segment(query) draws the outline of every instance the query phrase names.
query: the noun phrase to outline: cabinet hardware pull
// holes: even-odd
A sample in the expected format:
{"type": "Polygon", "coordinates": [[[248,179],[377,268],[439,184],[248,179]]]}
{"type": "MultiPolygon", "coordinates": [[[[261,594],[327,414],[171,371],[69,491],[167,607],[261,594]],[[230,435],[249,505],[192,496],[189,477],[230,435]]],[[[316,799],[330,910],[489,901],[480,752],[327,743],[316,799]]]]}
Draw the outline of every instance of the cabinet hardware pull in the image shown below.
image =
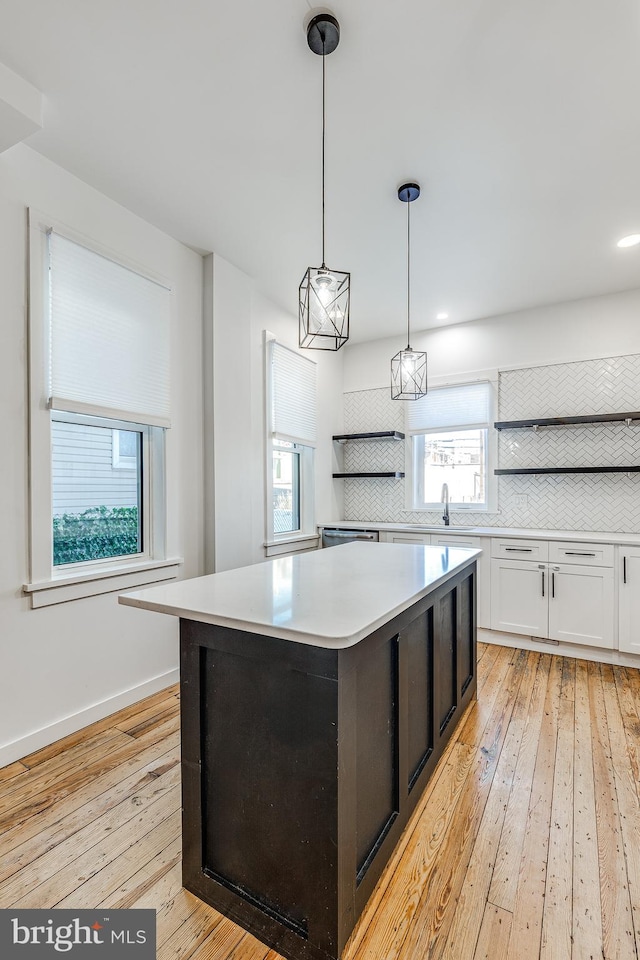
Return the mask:
{"type": "Polygon", "coordinates": [[[552,599],[555,599],[555,574],[556,573],[552,572],[552,599]]]}
{"type": "Polygon", "coordinates": [[[627,582],[627,559],[625,555],[623,558],[623,583],[626,584],[627,582]]]}
{"type": "Polygon", "coordinates": [[[545,572],[543,569],[542,574],[542,597],[545,597],[545,572]]]}
{"type": "Polygon", "coordinates": [[[531,548],[522,548],[508,547],[509,546],[505,547],[505,552],[533,552],[531,548]]]}
{"type": "Polygon", "coordinates": [[[565,551],[565,555],[568,556],[596,557],[596,553],[587,552],[569,551],[565,551]]]}

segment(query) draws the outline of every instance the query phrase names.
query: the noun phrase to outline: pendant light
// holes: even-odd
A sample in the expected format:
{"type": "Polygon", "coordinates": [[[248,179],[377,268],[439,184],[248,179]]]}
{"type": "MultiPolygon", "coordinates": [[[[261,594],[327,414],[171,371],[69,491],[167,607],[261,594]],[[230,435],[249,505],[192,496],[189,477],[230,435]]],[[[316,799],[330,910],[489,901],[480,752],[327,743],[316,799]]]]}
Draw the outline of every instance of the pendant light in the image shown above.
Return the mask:
{"type": "Polygon", "coordinates": [[[391,361],[391,399],[416,400],[427,394],[427,353],[412,350],[410,343],[410,204],[420,196],[420,186],[415,183],[405,183],[398,188],[398,198],[407,205],[407,347],[394,356],[391,361]]]}
{"type": "Polygon", "coordinates": [[[307,41],[312,52],[322,57],[322,267],[308,267],[299,288],[299,347],[337,351],[346,343],[349,336],[350,274],[327,268],[325,261],[325,58],[337,48],[340,37],[340,28],[337,20],[329,14],[319,14],[309,22],[307,30],[307,41]]]}

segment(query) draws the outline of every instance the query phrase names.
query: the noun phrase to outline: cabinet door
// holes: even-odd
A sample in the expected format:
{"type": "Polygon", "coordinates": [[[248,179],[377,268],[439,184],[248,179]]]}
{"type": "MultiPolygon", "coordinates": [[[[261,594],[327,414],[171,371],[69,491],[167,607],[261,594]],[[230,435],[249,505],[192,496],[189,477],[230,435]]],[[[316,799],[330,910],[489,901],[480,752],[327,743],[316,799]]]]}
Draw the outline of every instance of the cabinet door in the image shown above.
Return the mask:
{"type": "Polygon", "coordinates": [[[614,580],[613,569],[563,564],[549,566],[549,639],[606,648],[614,648],[614,580]]]}
{"type": "Polygon", "coordinates": [[[620,547],[619,627],[619,647],[620,651],[636,654],[640,654],[640,549],[620,547]]]}
{"type": "Polygon", "coordinates": [[[542,637],[547,637],[548,621],[548,607],[547,592],[548,580],[547,565],[525,560],[494,559],[491,563],[491,628],[500,631],[542,637]]]}

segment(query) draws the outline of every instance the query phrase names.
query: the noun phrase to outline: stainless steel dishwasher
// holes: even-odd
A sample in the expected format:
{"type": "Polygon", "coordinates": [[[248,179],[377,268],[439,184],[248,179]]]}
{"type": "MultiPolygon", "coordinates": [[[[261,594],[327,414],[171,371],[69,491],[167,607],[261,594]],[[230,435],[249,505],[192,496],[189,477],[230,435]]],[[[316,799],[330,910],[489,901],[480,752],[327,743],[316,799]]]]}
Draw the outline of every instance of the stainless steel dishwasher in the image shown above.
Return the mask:
{"type": "Polygon", "coordinates": [[[379,536],[378,531],[374,531],[363,529],[323,528],[322,537],[322,547],[330,547],[353,541],[379,541],[379,536]]]}

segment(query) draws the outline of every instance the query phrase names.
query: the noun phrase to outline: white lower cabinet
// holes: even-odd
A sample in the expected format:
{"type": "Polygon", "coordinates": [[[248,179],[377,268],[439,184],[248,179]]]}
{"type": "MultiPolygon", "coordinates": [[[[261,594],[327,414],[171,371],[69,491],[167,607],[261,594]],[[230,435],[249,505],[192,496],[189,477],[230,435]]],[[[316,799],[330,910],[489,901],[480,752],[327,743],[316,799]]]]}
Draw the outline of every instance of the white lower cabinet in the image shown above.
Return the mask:
{"type": "Polygon", "coordinates": [[[548,638],[556,640],[607,648],[614,648],[614,569],[564,564],[550,565],[549,622],[548,638]]]}
{"type": "Polygon", "coordinates": [[[640,548],[620,547],[619,623],[619,651],[635,654],[640,654],[640,548]]]}
{"type": "MultiPolygon", "coordinates": [[[[494,557],[491,562],[491,628],[495,630],[603,648],[613,648],[615,640],[614,571],[612,566],[590,566],[591,554],[584,552],[585,564],[558,564],[494,557]]],[[[504,544],[495,544],[494,553],[503,553],[504,544]]],[[[638,551],[638,575],[640,584],[640,551],[638,551]]],[[[636,610],[640,614],[640,601],[636,610]]]]}
{"type": "Polygon", "coordinates": [[[500,631],[537,636],[546,637],[548,625],[547,564],[540,564],[534,561],[522,560],[492,559],[491,564],[491,629],[500,631]]]}

